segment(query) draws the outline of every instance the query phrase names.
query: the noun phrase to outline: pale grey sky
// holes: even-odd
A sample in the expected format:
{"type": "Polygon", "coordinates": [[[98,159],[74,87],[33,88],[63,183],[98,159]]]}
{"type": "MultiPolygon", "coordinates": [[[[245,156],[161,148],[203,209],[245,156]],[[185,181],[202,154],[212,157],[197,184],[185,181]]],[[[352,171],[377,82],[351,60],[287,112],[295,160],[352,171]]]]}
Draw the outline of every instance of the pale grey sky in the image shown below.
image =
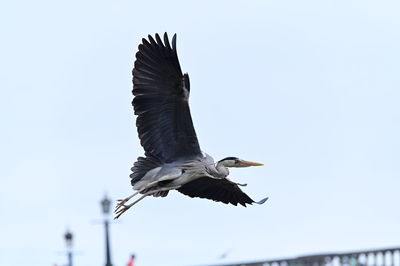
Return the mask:
{"type": "Polygon", "coordinates": [[[137,266],[163,266],[196,265],[288,256],[325,251],[336,251],[400,245],[399,179],[400,171],[400,71],[400,5],[398,1],[185,1],[54,1],[4,1],[0,3],[0,92],[1,144],[0,155],[2,174],[0,181],[0,266],[65,264],[66,258],[58,253],[65,249],[63,235],[68,226],[75,235],[75,249],[81,252],[75,259],[75,265],[104,265],[104,238],[102,226],[93,222],[101,217],[99,202],[105,192],[115,200],[131,193],[128,175],[134,160],[144,153],[138,142],[131,102],[131,71],[135,54],[142,37],[159,32],[178,33],[177,47],[182,69],[190,74],[192,91],[190,101],[194,123],[202,149],[218,160],[229,155],[262,162],[266,166],[231,171],[231,179],[249,184],[244,190],[256,200],[268,195],[271,199],[264,205],[245,208],[229,206],[205,200],[188,198],[176,192],[163,199],[146,199],[129,211],[111,229],[114,266],[123,266],[132,252],[137,253],[137,266]],[[227,259],[218,260],[218,256],[231,249],[227,259]]]}

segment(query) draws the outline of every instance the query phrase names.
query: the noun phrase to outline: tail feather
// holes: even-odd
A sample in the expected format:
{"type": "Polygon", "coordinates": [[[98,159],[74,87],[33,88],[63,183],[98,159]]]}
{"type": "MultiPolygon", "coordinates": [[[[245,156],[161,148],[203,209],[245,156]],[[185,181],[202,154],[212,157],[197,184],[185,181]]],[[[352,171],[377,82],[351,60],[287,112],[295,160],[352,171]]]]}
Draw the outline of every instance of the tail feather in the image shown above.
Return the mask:
{"type": "Polygon", "coordinates": [[[151,156],[147,156],[149,157],[138,157],[137,161],[135,162],[133,167],[131,168],[132,172],[130,176],[131,180],[131,184],[132,186],[136,183],[149,171],[162,165],[164,163],[162,162],[158,158],[151,156]]]}

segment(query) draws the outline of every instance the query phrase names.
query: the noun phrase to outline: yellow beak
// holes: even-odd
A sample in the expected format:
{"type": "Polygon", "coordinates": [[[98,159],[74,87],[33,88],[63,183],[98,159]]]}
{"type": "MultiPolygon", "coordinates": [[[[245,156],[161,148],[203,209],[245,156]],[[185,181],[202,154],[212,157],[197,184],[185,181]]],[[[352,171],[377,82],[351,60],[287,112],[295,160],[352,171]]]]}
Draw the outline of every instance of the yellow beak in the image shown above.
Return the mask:
{"type": "Polygon", "coordinates": [[[262,166],[265,164],[254,162],[241,160],[240,162],[242,165],[249,166],[262,166]]]}

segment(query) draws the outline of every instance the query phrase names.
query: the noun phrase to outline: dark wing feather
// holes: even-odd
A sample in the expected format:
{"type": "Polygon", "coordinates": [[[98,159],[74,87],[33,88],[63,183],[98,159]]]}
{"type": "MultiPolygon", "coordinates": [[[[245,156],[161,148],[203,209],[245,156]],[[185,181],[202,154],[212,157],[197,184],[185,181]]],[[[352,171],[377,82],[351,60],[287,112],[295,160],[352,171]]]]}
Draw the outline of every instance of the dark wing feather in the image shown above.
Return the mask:
{"type": "Polygon", "coordinates": [[[135,65],[133,71],[133,90],[134,98],[132,103],[137,117],[136,123],[141,143],[145,150],[146,155],[155,157],[167,163],[183,157],[189,157],[201,154],[199,145],[193,125],[188,103],[189,91],[189,78],[187,74],[183,75],[181,69],[177,56],[176,43],[176,34],[172,40],[172,48],[169,42],[167,34],[165,32],[163,42],[158,34],[155,35],[155,39],[149,35],[148,40],[143,39],[136,56],[135,65]]]}
{"type": "Polygon", "coordinates": [[[228,204],[230,203],[234,205],[240,204],[246,207],[246,204],[251,204],[256,202],[241,190],[237,184],[225,178],[223,179],[218,179],[210,178],[205,176],[200,178],[183,185],[177,190],[182,193],[193,198],[194,197],[205,198],[221,202],[228,204]]]}

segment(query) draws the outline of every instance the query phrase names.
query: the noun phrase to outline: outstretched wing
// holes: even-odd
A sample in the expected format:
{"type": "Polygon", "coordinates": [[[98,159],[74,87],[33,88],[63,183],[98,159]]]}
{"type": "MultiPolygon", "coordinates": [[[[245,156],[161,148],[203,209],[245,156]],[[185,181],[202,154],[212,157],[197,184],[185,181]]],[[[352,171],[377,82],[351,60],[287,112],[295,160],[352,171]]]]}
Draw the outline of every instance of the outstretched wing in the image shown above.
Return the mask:
{"type": "Polygon", "coordinates": [[[251,204],[253,203],[262,204],[269,198],[266,198],[258,202],[256,202],[241,190],[237,184],[225,178],[221,179],[217,179],[211,178],[204,176],[181,186],[178,191],[188,196],[193,197],[205,198],[221,202],[228,204],[230,203],[234,205],[240,204],[246,207],[246,204],[251,204]]]}
{"type": "Polygon", "coordinates": [[[172,47],[165,32],[163,42],[158,34],[155,35],[155,39],[149,35],[148,40],[143,39],[136,54],[136,59],[133,71],[133,90],[134,98],[132,103],[137,117],[136,124],[141,144],[144,147],[146,155],[155,157],[167,163],[183,157],[185,158],[202,154],[199,145],[193,125],[188,103],[190,88],[188,73],[183,76],[177,55],[176,44],[176,33],[173,37],[172,42],[172,47]]]}

